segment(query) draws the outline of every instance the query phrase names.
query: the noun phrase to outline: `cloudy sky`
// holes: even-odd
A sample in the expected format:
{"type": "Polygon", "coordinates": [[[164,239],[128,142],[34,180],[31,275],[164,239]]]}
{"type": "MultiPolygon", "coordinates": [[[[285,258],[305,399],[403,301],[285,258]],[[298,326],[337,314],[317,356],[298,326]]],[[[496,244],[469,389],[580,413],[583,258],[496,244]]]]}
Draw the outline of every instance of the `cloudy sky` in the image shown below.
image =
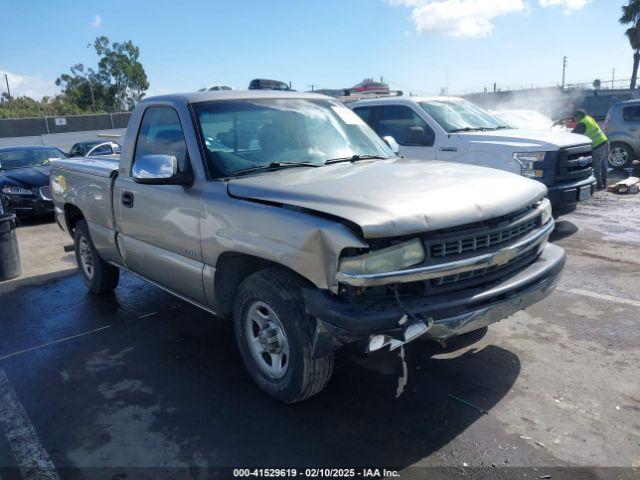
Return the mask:
{"type": "Polygon", "coordinates": [[[244,89],[251,78],[260,77],[292,81],[294,88],[305,90],[311,87],[339,88],[351,86],[365,77],[385,77],[395,88],[435,94],[448,85],[450,92],[480,91],[496,82],[503,88],[557,84],[561,78],[563,55],[568,57],[567,82],[609,81],[615,68],[615,78],[629,78],[633,56],[617,20],[623,0],[325,0],[321,3],[304,0],[240,0],[234,1],[186,0],[179,2],[164,0],[128,2],[124,0],[82,2],[33,0],[26,2],[7,2],[3,7],[4,26],[0,31],[0,73],[7,73],[13,95],[22,94],[39,97],[56,93],[55,78],[75,63],[95,64],[97,58],[87,46],[97,35],[106,35],[113,40],[131,40],[141,48],[141,60],[151,80],[150,93],[192,90],[211,84],[225,84],[244,89]]]}

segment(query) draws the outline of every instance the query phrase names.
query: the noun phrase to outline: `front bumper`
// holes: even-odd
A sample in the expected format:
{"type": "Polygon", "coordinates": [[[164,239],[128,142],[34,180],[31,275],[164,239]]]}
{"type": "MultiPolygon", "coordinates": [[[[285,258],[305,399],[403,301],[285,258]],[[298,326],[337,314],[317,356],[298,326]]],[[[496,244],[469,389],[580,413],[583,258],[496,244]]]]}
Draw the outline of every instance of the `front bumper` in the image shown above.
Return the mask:
{"type": "Polygon", "coordinates": [[[395,340],[392,345],[399,346],[414,338],[412,333],[419,327],[425,329],[416,322],[423,322],[428,329],[423,335],[435,339],[442,340],[478,329],[501,320],[541,300],[552,292],[558,281],[565,262],[565,251],[556,245],[548,244],[537,259],[525,269],[514,275],[489,285],[433,296],[402,299],[402,305],[392,298],[375,299],[346,302],[324,291],[306,288],[303,293],[308,314],[317,321],[313,347],[313,358],[321,357],[345,344],[359,341],[368,342],[374,335],[383,335],[395,340]]]}
{"type": "Polygon", "coordinates": [[[9,194],[14,208],[15,213],[18,217],[52,215],[54,212],[54,206],[52,201],[46,200],[36,196],[30,197],[19,195],[13,195],[9,194]]]}
{"type": "Polygon", "coordinates": [[[596,179],[592,174],[591,176],[580,180],[555,184],[548,187],[548,197],[554,209],[562,209],[568,207],[574,206],[581,201],[587,200],[581,197],[581,190],[584,197],[586,190],[589,198],[593,195],[596,189],[596,179]]]}

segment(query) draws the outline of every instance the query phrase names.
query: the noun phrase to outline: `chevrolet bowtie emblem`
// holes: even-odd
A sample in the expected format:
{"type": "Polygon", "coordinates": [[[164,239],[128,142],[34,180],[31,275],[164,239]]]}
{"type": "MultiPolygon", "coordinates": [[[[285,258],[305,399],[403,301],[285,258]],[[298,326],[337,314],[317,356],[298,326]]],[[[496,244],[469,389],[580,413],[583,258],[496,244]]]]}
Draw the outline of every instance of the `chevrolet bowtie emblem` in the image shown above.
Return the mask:
{"type": "Polygon", "coordinates": [[[504,249],[495,253],[490,262],[491,266],[499,266],[503,265],[507,263],[517,256],[517,251],[512,249],[504,249]]]}

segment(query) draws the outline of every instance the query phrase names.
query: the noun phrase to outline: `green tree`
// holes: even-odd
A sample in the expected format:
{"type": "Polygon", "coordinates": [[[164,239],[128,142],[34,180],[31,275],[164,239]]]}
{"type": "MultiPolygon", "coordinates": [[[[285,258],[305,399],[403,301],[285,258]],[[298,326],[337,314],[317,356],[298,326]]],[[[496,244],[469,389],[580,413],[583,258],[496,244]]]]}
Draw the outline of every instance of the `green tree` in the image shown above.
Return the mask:
{"type": "Polygon", "coordinates": [[[78,64],[71,67],[70,72],[61,75],[56,81],[56,85],[61,86],[67,101],[76,105],[84,111],[102,111],[131,110],[144,95],[149,86],[146,74],[142,65],[139,61],[139,49],[131,41],[111,43],[107,37],[97,37],[92,46],[99,57],[97,69],[87,68],[82,64],[78,64]]]}
{"type": "Polygon", "coordinates": [[[41,101],[37,101],[27,96],[13,97],[10,100],[5,92],[0,99],[0,118],[11,118],[32,117],[45,116],[70,115],[83,113],[81,109],[76,105],[69,103],[63,95],[58,95],[52,98],[48,97],[44,97],[41,101]]]}
{"type": "Polygon", "coordinates": [[[106,36],[97,37],[93,45],[97,54],[101,57],[98,64],[98,77],[104,84],[111,87],[114,103],[119,108],[131,110],[144,95],[149,86],[145,70],[139,60],[139,49],[131,41],[111,43],[106,36]]]}
{"type": "Polygon", "coordinates": [[[627,5],[622,6],[622,14],[619,20],[621,24],[630,26],[625,33],[634,52],[633,57],[633,67],[630,88],[635,90],[637,79],[638,69],[640,62],[640,0],[629,0],[627,5]]]}
{"type": "Polygon", "coordinates": [[[70,74],[62,74],[56,81],[56,85],[61,86],[66,102],[77,106],[80,110],[85,112],[92,111],[107,111],[113,104],[112,94],[108,85],[106,85],[97,73],[91,68],[85,70],[84,64],[77,64],[71,67],[70,74]]]}

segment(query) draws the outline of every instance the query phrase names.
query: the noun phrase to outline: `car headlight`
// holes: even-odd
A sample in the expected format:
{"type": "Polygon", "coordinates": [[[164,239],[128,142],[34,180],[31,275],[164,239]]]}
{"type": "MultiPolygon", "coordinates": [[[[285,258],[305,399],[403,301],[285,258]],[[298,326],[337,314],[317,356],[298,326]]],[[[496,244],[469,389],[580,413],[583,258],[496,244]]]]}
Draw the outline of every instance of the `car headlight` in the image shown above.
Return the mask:
{"type": "Polygon", "coordinates": [[[537,209],[541,210],[541,222],[543,226],[551,219],[552,215],[552,207],[550,202],[548,198],[543,198],[537,205],[537,209]]]}
{"type": "Polygon", "coordinates": [[[352,257],[347,257],[340,260],[339,265],[339,271],[348,274],[353,275],[390,272],[401,270],[422,263],[425,259],[425,252],[421,241],[417,238],[406,242],[358,256],[352,257]]]}
{"type": "Polygon", "coordinates": [[[513,158],[521,165],[521,172],[523,176],[531,178],[539,178],[543,176],[543,162],[546,152],[517,152],[513,154],[513,158]]]}
{"type": "Polygon", "coordinates": [[[7,194],[22,195],[34,195],[34,192],[30,189],[25,188],[20,186],[12,185],[5,185],[0,189],[3,193],[7,194]]]}

